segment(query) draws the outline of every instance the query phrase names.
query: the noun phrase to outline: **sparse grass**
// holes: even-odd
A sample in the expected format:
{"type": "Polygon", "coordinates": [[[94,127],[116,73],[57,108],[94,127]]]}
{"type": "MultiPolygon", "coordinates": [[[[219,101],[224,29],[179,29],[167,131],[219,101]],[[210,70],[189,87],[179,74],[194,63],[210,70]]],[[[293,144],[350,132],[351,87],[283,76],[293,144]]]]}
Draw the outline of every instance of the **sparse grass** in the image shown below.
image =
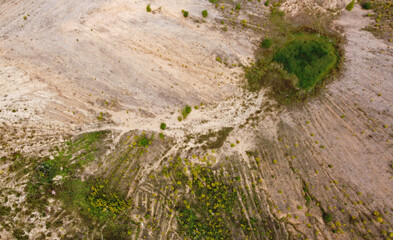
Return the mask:
{"type": "Polygon", "coordinates": [[[79,170],[83,169],[84,165],[94,160],[100,147],[99,145],[108,133],[106,132],[94,132],[90,133],[84,134],[73,140],[66,143],[66,149],[58,152],[58,155],[51,159],[47,157],[38,162],[34,168],[34,171],[30,178],[30,179],[25,188],[27,192],[26,201],[34,208],[43,209],[47,202],[47,197],[51,195],[52,190],[57,189],[58,184],[52,179],[57,176],[61,176],[63,179],[73,175],[79,170]],[[79,153],[76,156],[75,153],[79,153]]]}
{"type": "Polygon", "coordinates": [[[233,129],[232,127],[227,127],[215,132],[211,131],[207,134],[201,135],[198,139],[198,143],[201,143],[206,142],[202,147],[205,149],[216,149],[222,147],[222,146],[230,133],[233,129]]]}
{"type": "Polygon", "coordinates": [[[192,239],[243,239],[244,235],[248,238],[255,235],[259,236],[271,237],[268,222],[263,218],[259,218],[255,216],[255,212],[248,211],[247,201],[248,193],[246,194],[239,188],[236,183],[241,180],[238,176],[235,184],[231,177],[226,177],[220,169],[215,170],[203,165],[194,164],[190,165],[186,159],[177,158],[170,161],[163,169],[161,175],[170,180],[175,192],[179,192],[181,197],[176,203],[174,208],[179,232],[183,238],[192,239]],[[186,188],[192,191],[186,194],[180,194],[184,192],[186,188]],[[241,201],[246,207],[242,207],[241,201]],[[246,210],[248,216],[246,219],[246,210]]]}
{"type": "MultiPolygon", "coordinates": [[[[116,223],[120,230],[129,224],[134,224],[129,219],[127,223],[119,222],[118,216],[126,209],[131,206],[131,200],[126,201],[124,196],[113,185],[109,185],[107,180],[95,179],[89,178],[83,182],[78,176],[86,164],[92,161],[105,152],[105,141],[109,131],[102,131],[83,134],[71,141],[66,142],[64,149],[55,148],[52,152],[53,158],[46,157],[30,160],[34,165],[32,174],[28,178],[28,182],[24,190],[27,192],[26,200],[28,209],[40,212],[45,213],[48,205],[48,199],[53,198],[58,199],[62,204],[63,209],[71,213],[75,213],[79,215],[87,227],[95,228],[99,224],[104,227],[104,232],[105,238],[112,237],[119,239],[124,239],[119,237],[122,233],[115,233],[110,229],[111,223],[116,223]]],[[[61,227],[62,221],[53,223],[53,227],[61,227]]],[[[1,212],[8,212],[8,207],[0,208],[1,212]]],[[[144,141],[142,146],[146,145],[143,136],[137,139],[144,141]]],[[[18,154],[15,158],[22,159],[18,154]]],[[[47,228],[51,227],[50,223],[47,228]]]]}
{"type": "Polygon", "coordinates": [[[382,0],[372,1],[364,0],[360,2],[362,8],[367,9],[373,9],[373,13],[369,13],[368,16],[374,19],[374,21],[371,25],[366,27],[365,29],[370,31],[376,36],[389,41],[389,42],[393,42],[393,2],[389,0],[382,0]]]}

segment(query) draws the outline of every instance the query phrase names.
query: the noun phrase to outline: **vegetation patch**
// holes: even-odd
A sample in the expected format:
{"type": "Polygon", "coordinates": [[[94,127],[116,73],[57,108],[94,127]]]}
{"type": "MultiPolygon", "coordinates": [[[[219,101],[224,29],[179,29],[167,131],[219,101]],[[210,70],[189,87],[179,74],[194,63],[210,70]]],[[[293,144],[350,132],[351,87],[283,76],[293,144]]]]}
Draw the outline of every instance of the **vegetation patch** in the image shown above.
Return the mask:
{"type": "Polygon", "coordinates": [[[208,14],[207,10],[203,10],[202,13],[202,15],[205,19],[208,15],[208,14]]]}
{"type": "Polygon", "coordinates": [[[39,161],[35,164],[34,171],[30,177],[30,179],[25,188],[27,192],[27,198],[26,196],[27,203],[31,204],[34,208],[43,209],[47,203],[48,196],[52,196],[56,192],[55,190],[62,182],[66,181],[76,174],[76,172],[82,170],[84,165],[94,160],[98,154],[103,140],[108,132],[95,132],[82,135],[73,141],[66,142],[66,149],[58,151],[57,155],[52,158],[46,157],[39,161]]]}
{"type": "Polygon", "coordinates": [[[295,36],[295,40],[291,41],[284,47],[279,50],[274,56],[273,61],[283,64],[284,69],[291,74],[297,75],[298,80],[294,87],[296,87],[305,90],[313,89],[317,83],[318,83],[329,74],[332,69],[336,67],[338,58],[334,45],[326,38],[312,34],[301,34],[295,36]]]}
{"type": "Polygon", "coordinates": [[[355,2],[355,0],[353,0],[346,6],[346,10],[349,11],[350,11],[354,8],[355,2]]]}
{"type": "Polygon", "coordinates": [[[266,38],[262,41],[261,46],[261,47],[267,49],[271,47],[273,43],[272,44],[272,40],[270,38],[266,38]]]}
{"type": "Polygon", "coordinates": [[[260,45],[261,46],[256,52],[256,62],[249,67],[245,67],[245,76],[247,80],[248,89],[252,91],[258,91],[263,87],[269,89],[269,93],[270,97],[275,98],[280,104],[290,104],[305,101],[310,95],[314,95],[320,91],[328,79],[332,78],[340,67],[342,51],[341,46],[342,38],[336,33],[318,24],[321,20],[308,19],[304,24],[295,26],[283,18],[284,14],[273,6],[269,17],[271,24],[269,38],[264,37],[260,45]],[[310,25],[311,21],[315,25],[310,25]]]}
{"type": "MultiPolygon", "coordinates": [[[[52,151],[53,157],[35,158],[26,159],[19,154],[14,155],[15,160],[12,169],[15,171],[24,171],[19,165],[22,163],[34,165],[32,174],[28,176],[28,181],[25,188],[27,193],[26,200],[29,211],[36,210],[41,214],[46,214],[49,203],[48,199],[56,199],[62,204],[62,208],[68,213],[76,213],[81,219],[86,227],[94,229],[98,226],[102,227],[102,236],[106,239],[129,239],[129,234],[136,224],[127,216],[123,214],[125,210],[131,207],[132,203],[130,199],[126,200],[125,196],[118,190],[118,186],[113,184],[109,184],[107,179],[104,179],[91,177],[86,180],[80,179],[80,174],[83,170],[85,165],[93,161],[104,153],[108,134],[108,130],[83,134],[71,141],[66,142],[64,149],[57,148],[57,151],[52,151]]],[[[143,134],[135,137],[135,147],[145,149],[151,142],[151,138],[143,134]]],[[[12,208],[0,206],[0,216],[9,214],[12,208]]],[[[60,226],[64,223],[61,221],[46,225],[47,228],[60,226]]],[[[15,229],[14,235],[22,236],[23,232],[15,229]]]]}
{"type": "Polygon", "coordinates": [[[202,148],[207,149],[216,149],[222,147],[222,146],[230,133],[233,129],[232,127],[225,127],[218,131],[214,132],[210,130],[209,133],[199,136],[198,141],[200,144],[204,142],[206,142],[202,147],[202,148]]]}
{"type": "Polygon", "coordinates": [[[191,113],[192,109],[191,107],[187,105],[187,106],[184,107],[181,111],[182,119],[186,119],[189,114],[191,113]]]}
{"type": "Polygon", "coordinates": [[[363,9],[373,9],[373,13],[369,13],[366,15],[370,17],[375,21],[371,25],[365,28],[371,32],[376,36],[389,41],[389,42],[393,42],[393,2],[390,0],[384,0],[372,1],[364,0],[360,2],[360,6],[361,5],[363,9]]]}
{"type": "Polygon", "coordinates": [[[272,237],[270,228],[271,224],[270,219],[261,218],[256,212],[251,210],[247,200],[250,193],[243,192],[240,186],[234,183],[239,180],[235,181],[220,168],[214,170],[208,167],[211,163],[207,159],[208,166],[191,163],[186,159],[177,158],[168,162],[162,170],[162,174],[165,178],[170,180],[169,184],[175,193],[179,193],[181,197],[177,199],[174,208],[178,225],[178,232],[185,238],[192,239],[269,239],[272,237]],[[188,188],[190,192],[186,194],[181,194],[188,188]]]}
{"type": "Polygon", "coordinates": [[[372,9],[372,3],[368,1],[366,2],[361,3],[362,8],[368,10],[372,9]]]}

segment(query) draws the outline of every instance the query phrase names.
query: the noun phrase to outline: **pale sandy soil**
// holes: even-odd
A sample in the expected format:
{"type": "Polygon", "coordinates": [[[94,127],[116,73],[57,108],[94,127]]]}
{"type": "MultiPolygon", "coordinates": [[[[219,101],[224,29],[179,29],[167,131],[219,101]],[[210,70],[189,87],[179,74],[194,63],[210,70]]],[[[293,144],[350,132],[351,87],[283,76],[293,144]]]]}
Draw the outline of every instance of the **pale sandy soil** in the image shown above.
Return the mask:
{"type": "Polygon", "coordinates": [[[118,110],[129,111],[128,119],[134,128],[155,117],[181,108],[186,104],[195,105],[201,102],[207,103],[220,101],[231,95],[240,80],[234,74],[242,71],[238,68],[227,68],[215,60],[217,56],[231,64],[247,64],[253,58],[253,47],[249,43],[250,34],[244,33],[237,36],[214,28],[215,18],[220,18],[209,2],[178,1],[152,2],[153,13],[146,13],[147,1],[83,1],[39,1],[24,3],[17,1],[1,1],[0,50],[0,62],[2,66],[1,85],[2,108],[1,117],[2,123],[22,119],[25,125],[40,125],[42,118],[52,125],[61,125],[70,133],[75,133],[78,127],[94,126],[101,111],[105,112],[115,109],[114,121],[119,123],[125,117],[117,116],[118,110]],[[17,114],[10,111],[10,104],[17,106],[24,102],[29,105],[28,110],[18,109],[17,114]],[[23,91],[15,89],[11,92],[7,84],[20,84],[22,74],[24,83],[23,91]],[[210,15],[203,24],[201,14],[202,9],[208,9],[210,15]],[[181,15],[181,9],[187,9],[190,13],[190,17],[186,19],[181,15]],[[35,110],[41,112],[26,120],[25,115],[35,110]]]}

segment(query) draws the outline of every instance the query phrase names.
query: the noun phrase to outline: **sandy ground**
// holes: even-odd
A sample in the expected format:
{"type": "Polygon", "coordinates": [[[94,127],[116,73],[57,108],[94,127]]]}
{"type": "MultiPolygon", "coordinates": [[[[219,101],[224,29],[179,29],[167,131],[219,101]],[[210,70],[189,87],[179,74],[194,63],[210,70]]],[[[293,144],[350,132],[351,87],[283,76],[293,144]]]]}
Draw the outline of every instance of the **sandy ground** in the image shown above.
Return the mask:
{"type": "MultiPolygon", "coordinates": [[[[240,87],[243,83],[241,67],[229,67],[233,64],[247,64],[253,60],[254,41],[259,38],[254,32],[245,30],[240,35],[232,31],[224,32],[216,28],[218,19],[223,18],[208,1],[151,1],[152,13],[145,12],[148,1],[64,1],[44,0],[25,3],[18,0],[0,2],[0,131],[0,156],[8,154],[15,149],[29,152],[46,147],[50,143],[61,141],[66,135],[100,129],[114,129],[124,133],[131,130],[158,131],[160,122],[165,122],[168,127],[165,134],[174,138],[179,148],[187,135],[197,135],[227,127],[235,128],[221,149],[217,150],[218,157],[231,153],[244,159],[244,168],[251,166],[252,158],[244,152],[257,149],[267,161],[263,168],[247,173],[250,181],[260,176],[264,181],[263,191],[278,208],[272,211],[278,219],[288,213],[288,205],[301,218],[290,220],[289,229],[309,235],[314,234],[303,223],[308,220],[303,213],[319,209],[296,209],[297,205],[305,203],[302,194],[303,182],[308,182],[312,193],[328,210],[329,204],[338,220],[349,219],[349,214],[368,216],[374,211],[386,212],[385,221],[390,225],[393,220],[391,210],[393,206],[392,170],[393,82],[393,53],[391,47],[368,32],[360,30],[369,23],[358,5],[350,12],[344,11],[334,24],[347,37],[345,69],[340,77],[327,87],[322,96],[313,99],[302,108],[280,108],[263,96],[264,89],[259,95],[243,91],[240,87]],[[185,121],[178,122],[179,110],[186,105],[199,105],[203,101],[203,106],[198,110],[193,110],[185,121]],[[208,8],[209,16],[204,24],[200,12],[208,8]],[[217,56],[228,61],[228,66],[215,61],[217,56]],[[190,12],[189,19],[180,15],[183,8],[190,12]],[[104,121],[97,120],[101,112],[105,113],[104,121]],[[277,159],[279,164],[272,164],[272,159],[277,159]],[[276,193],[281,188],[285,194],[276,193]],[[352,205],[360,200],[363,204],[352,205]],[[236,147],[230,147],[237,141],[236,147]],[[292,172],[291,167],[299,171],[292,172]]],[[[313,220],[323,233],[315,238],[335,239],[330,230],[317,215],[313,220]]],[[[345,233],[342,239],[352,239],[354,235],[345,233]]],[[[337,1],[328,6],[342,6],[343,2],[337,1]]],[[[191,149],[196,144],[192,142],[186,146],[191,149]]],[[[372,231],[377,231],[377,225],[372,225],[372,231]]]]}
{"type": "Polygon", "coordinates": [[[231,64],[247,64],[253,57],[253,48],[249,43],[249,35],[245,33],[236,37],[215,28],[215,18],[218,14],[208,2],[178,1],[152,2],[152,13],[146,13],[147,1],[131,1],[83,1],[37,1],[23,4],[18,1],[1,1],[0,50],[0,61],[2,68],[1,83],[2,111],[0,115],[1,122],[11,122],[22,118],[25,125],[42,125],[42,119],[53,125],[63,126],[70,133],[75,133],[79,127],[94,126],[100,113],[115,110],[114,122],[123,122],[124,118],[118,114],[121,108],[123,116],[127,111],[131,128],[136,128],[158,115],[178,110],[187,104],[193,105],[220,101],[231,95],[239,81],[234,74],[240,72],[239,68],[228,68],[216,61],[217,56],[231,64]],[[17,107],[23,102],[27,103],[29,112],[38,111],[35,116],[26,118],[27,110],[17,109],[17,113],[10,111],[10,105],[17,107]],[[209,16],[203,24],[200,12],[208,8],[209,16]],[[22,80],[23,74],[23,90],[9,89],[8,82],[15,88],[22,80]],[[181,14],[181,9],[187,9],[190,13],[190,17],[186,19],[181,14]]]}

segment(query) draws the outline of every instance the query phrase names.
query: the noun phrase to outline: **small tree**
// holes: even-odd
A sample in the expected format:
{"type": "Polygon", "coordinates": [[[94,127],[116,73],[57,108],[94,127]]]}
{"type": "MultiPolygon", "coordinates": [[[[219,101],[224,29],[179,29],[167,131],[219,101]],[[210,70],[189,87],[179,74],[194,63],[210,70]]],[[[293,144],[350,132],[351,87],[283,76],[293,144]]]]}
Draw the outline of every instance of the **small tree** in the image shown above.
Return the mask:
{"type": "Polygon", "coordinates": [[[148,12],[151,12],[151,8],[149,3],[146,8],[147,13],[148,12]]]}

